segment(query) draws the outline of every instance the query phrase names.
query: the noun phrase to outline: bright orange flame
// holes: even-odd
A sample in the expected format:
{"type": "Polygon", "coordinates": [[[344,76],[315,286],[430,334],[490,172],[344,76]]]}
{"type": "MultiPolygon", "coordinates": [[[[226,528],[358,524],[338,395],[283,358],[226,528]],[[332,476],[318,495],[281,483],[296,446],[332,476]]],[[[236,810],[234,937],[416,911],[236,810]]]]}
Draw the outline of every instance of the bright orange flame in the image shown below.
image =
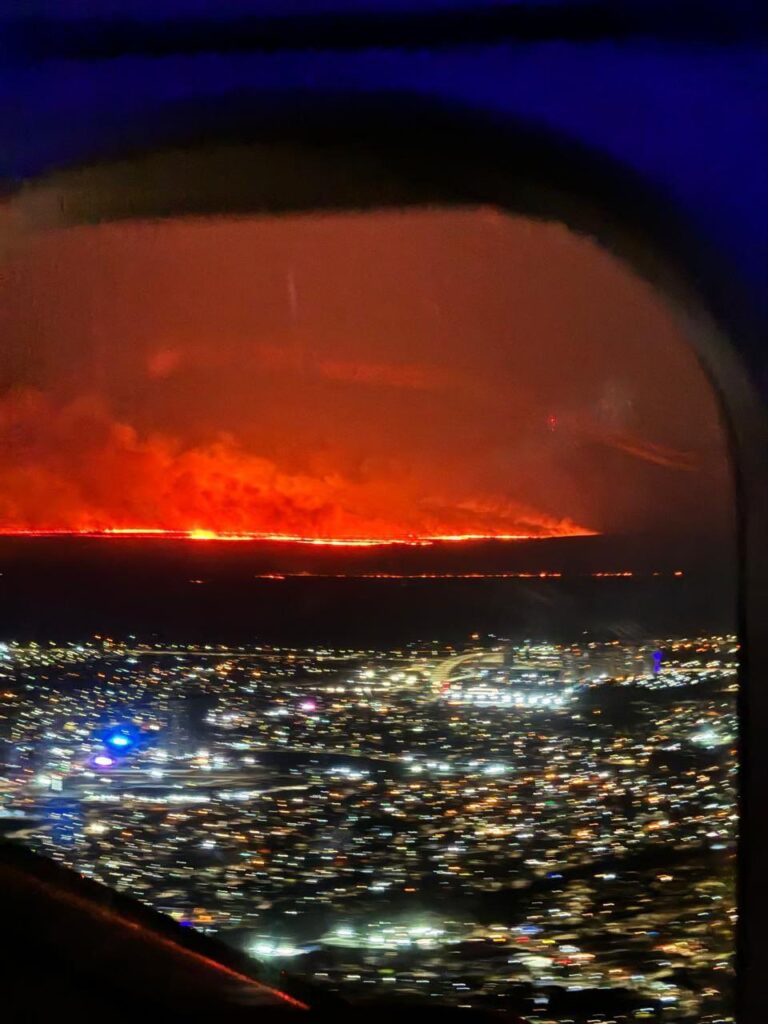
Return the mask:
{"type": "Polygon", "coordinates": [[[408,451],[382,466],[375,460],[345,467],[344,452],[330,453],[320,469],[309,458],[303,468],[288,468],[273,459],[248,450],[236,438],[223,434],[195,446],[164,434],[144,432],[115,418],[101,399],[83,397],[62,405],[41,392],[19,391],[0,401],[0,535],[169,538],[199,541],[269,541],[347,547],[520,540],[594,535],[594,531],[566,518],[551,515],[512,496],[491,490],[480,492],[458,474],[431,473],[408,451]]]}
{"type": "Polygon", "coordinates": [[[202,529],[195,529],[188,532],[188,538],[191,540],[205,541],[216,540],[217,536],[215,531],[202,529]]]}
{"type": "MultiPolygon", "coordinates": [[[[355,537],[347,538],[325,537],[307,537],[299,535],[278,533],[221,531],[199,528],[185,530],[133,527],[115,527],[100,529],[75,529],[53,528],[48,529],[0,528],[0,537],[31,538],[80,537],[84,538],[111,539],[124,537],[212,542],[269,542],[299,544],[328,547],[426,546],[442,543],[461,543],[491,541],[514,541],[546,539],[546,534],[504,534],[500,533],[455,535],[444,535],[389,537],[355,537]]],[[[595,531],[574,527],[573,531],[556,534],[561,537],[594,536],[595,531]]],[[[513,574],[522,578],[557,577],[560,573],[550,572],[530,572],[513,574]]],[[[631,573],[599,574],[595,575],[631,575],[631,573]]]]}

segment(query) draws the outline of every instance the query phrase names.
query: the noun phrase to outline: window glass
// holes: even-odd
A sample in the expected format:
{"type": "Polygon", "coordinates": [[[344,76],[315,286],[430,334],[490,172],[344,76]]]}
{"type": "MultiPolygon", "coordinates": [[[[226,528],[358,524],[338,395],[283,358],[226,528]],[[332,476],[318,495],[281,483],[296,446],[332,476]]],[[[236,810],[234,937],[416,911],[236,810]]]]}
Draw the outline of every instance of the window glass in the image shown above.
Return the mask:
{"type": "Polygon", "coordinates": [[[280,218],[199,219],[77,227],[40,234],[0,269],[0,602],[0,821],[5,834],[252,954],[264,978],[301,978],[354,1002],[389,1001],[515,1010],[531,1021],[723,1021],[731,1018],[734,903],[736,671],[732,489],[717,401],[673,312],[647,284],[589,240],[564,229],[483,208],[280,218]]]}

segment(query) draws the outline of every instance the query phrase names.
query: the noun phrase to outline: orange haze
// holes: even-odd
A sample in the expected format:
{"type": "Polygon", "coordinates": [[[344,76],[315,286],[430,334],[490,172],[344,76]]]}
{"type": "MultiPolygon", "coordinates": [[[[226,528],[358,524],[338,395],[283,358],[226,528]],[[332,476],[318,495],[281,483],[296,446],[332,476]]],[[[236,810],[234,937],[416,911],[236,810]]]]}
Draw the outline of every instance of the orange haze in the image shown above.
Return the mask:
{"type": "Polygon", "coordinates": [[[427,542],[492,538],[515,539],[586,535],[594,532],[566,518],[558,519],[498,495],[424,493],[420,483],[397,475],[350,478],[339,472],[285,472],[269,459],[246,451],[233,437],[224,434],[205,444],[193,447],[161,433],[142,434],[129,424],[112,419],[101,401],[82,398],[58,407],[38,391],[15,392],[0,407],[0,534],[51,534],[62,533],[176,535],[196,539],[256,539],[358,543],[427,542]]]}
{"type": "Polygon", "coordinates": [[[672,316],[652,290],[594,244],[554,224],[536,224],[479,210],[109,224],[43,233],[0,271],[0,533],[136,533],[157,536],[293,539],[331,543],[423,543],[441,539],[574,537],[591,533],[686,536],[692,528],[718,532],[729,497],[723,439],[711,390],[672,316]]]}

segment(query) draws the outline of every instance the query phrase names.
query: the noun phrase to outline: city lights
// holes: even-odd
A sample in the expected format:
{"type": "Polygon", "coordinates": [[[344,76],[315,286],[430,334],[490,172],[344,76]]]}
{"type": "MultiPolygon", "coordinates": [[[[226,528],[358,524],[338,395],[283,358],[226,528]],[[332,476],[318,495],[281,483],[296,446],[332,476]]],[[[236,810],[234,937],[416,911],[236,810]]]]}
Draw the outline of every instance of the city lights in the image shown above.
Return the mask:
{"type": "Polygon", "coordinates": [[[619,989],[634,1015],[653,1005],[666,1022],[723,1017],[733,946],[736,813],[735,701],[738,644],[733,636],[562,644],[475,637],[464,648],[428,640],[390,650],[128,643],[111,639],[64,645],[9,642],[0,669],[0,698],[12,712],[5,747],[5,808],[24,822],[25,843],[251,954],[345,995],[418,992],[451,1005],[495,1006],[513,984],[535,1009],[605,988],[619,989]]]}

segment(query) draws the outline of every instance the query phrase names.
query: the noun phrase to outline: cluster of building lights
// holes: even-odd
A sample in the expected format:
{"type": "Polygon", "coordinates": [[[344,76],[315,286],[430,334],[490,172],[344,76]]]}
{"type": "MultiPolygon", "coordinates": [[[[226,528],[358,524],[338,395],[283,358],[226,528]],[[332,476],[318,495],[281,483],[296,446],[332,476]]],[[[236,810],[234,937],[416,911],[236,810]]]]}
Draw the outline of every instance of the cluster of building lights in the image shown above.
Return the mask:
{"type": "Polygon", "coordinates": [[[551,1000],[553,994],[615,987],[671,1021],[725,1019],[734,917],[732,860],[736,827],[736,640],[724,636],[650,640],[640,644],[508,644],[495,638],[457,648],[429,641],[392,650],[144,645],[101,638],[77,645],[7,643],[0,653],[1,807],[24,822],[25,842],[196,927],[241,938],[256,959],[290,962],[290,969],[357,999],[396,990],[463,1005],[498,1006],[515,985],[531,1000],[551,1000]]]}

